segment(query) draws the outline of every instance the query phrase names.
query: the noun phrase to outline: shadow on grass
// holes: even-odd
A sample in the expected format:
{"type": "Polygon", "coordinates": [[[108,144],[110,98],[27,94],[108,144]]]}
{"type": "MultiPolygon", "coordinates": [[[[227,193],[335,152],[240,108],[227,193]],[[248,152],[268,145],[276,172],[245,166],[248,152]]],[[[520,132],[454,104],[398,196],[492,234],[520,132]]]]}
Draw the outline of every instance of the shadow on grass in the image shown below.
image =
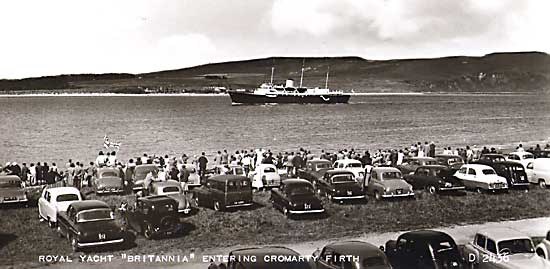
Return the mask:
{"type": "Polygon", "coordinates": [[[0,233],[0,249],[4,248],[6,246],[11,242],[17,239],[18,237],[17,235],[13,234],[4,233],[0,233]]]}

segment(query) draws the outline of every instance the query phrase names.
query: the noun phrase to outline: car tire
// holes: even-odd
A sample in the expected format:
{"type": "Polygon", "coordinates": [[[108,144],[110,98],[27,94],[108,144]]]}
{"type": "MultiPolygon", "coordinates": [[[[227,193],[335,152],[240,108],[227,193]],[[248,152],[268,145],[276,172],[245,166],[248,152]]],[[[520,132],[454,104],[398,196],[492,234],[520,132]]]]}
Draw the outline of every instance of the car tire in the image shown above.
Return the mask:
{"type": "Polygon", "coordinates": [[[213,207],[214,210],[216,211],[220,211],[221,209],[220,203],[217,201],[215,201],[213,207]]]}
{"type": "Polygon", "coordinates": [[[428,186],[427,189],[428,193],[432,194],[436,194],[437,190],[435,186],[428,186]]]}
{"type": "Polygon", "coordinates": [[[547,186],[544,180],[540,179],[539,182],[539,187],[542,189],[546,189],[547,187],[547,186]]]}
{"type": "Polygon", "coordinates": [[[148,224],[145,224],[144,232],[142,233],[144,233],[144,237],[149,240],[153,239],[153,229],[152,225],[147,223],[148,224]]]}
{"type": "Polygon", "coordinates": [[[377,201],[383,200],[382,199],[382,197],[379,191],[374,191],[374,196],[377,201]]]}

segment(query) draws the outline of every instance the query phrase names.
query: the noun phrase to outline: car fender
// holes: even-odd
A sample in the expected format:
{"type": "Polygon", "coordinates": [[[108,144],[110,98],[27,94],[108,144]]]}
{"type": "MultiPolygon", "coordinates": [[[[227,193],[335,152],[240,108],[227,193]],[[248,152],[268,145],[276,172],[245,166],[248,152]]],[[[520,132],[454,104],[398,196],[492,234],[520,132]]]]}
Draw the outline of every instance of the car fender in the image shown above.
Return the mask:
{"type": "Polygon", "coordinates": [[[467,243],[463,248],[463,249],[462,253],[465,260],[469,263],[479,264],[480,262],[480,254],[478,249],[470,243],[467,243]]]}
{"type": "Polygon", "coordinates": [[[548,246],[547,246],[550,242],[548,242],[545,238],[543,241],[536,246],[535,251],[539,256],[540,250],[544,255],[545,259],[550,260],[550,258],[548,254],[548,246]]]}

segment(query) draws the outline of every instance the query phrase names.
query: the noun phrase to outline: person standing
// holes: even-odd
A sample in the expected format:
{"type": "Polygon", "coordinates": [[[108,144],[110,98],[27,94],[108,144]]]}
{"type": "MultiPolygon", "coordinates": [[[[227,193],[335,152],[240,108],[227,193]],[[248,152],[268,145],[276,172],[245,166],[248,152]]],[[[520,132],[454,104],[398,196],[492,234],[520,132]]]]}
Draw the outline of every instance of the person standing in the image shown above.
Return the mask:
{"type": "Polygon", "coordinates": [[[398,166],[402,164],[404,159],[404,157],[405,155],[403,150],[401,149],[400,149],[397,154],[397,160],[396,165],[398,166]]]}
{"type": "Polygon", "coordinates": [[[224,149],[223,153],[221,155],[221,161],[222,165],[226,165],[229,164],[229,155],[226,149],[224,149]]]}
{"type": "Polygon", "coordinates": [[[214,158],[214,162],[215,166],[220,166],[222,164],[221,155],[222,157],[221,152],[222,151],[217,151],[217,153],[214,158]]]}
{"type": "Polygon", "coordinates": [[[205,173],[206,175],[206,171],[208,160],[206,156],[205,157],[205,152],[202,152],[201,156],[198,159],[199,171],[199,175],[201,179],[202,182],[204,179],[205,173]]]}
{"type": "Polygon", "coordinates": [[[26,164],[27,163],[22,163],[22,165],[20,175],[21,180],[22,180],[28,184],[29,184],[28,179],[29,169],[26,164]]]}
{"type": "Polygon", "coordinates": [[[247,153],[241,160],[244,172],[245,172],[245,177],[246,175],[247,177],[251,170],[252,159],[247,153]]]}
{"type": "Polygon", "coordinates": [[[434,142],[432,141],[429,146],[429,154],[428,156],[433,158],[434,157],[435,157],[436,146],[434,142]]]}
{"type": "Polygon", "coordinates": [[[31,163],[29,169],[30,179],[31,185],[36,185],[37,183],[36,176],[36,168],[34,164],[35,163],[31,163]]]}

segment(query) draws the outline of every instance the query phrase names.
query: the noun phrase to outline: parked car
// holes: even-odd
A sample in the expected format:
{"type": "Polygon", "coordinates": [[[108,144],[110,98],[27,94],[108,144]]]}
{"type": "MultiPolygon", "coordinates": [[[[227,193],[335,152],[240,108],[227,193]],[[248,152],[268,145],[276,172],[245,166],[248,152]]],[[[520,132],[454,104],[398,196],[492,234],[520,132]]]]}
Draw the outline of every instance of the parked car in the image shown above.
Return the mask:
{"type": "Polygon", "coordinates": [[[496,192],[499,191],[508,191],[508,186],[507,182],[505,178],[497,175],[494,169],[489,166],[485,165],[477,164],[465,164],[453,175],[461,180],[467,189],[474,190],[480,193],[484,191],[496,192]]]}
{"type": "Polygon", "coordinates": [[[0,175],[0,204],[6,204],[21,203],[28,204],[28,199],[27,194],[24,188],[24,184],[22,180],[18,176],[14,175],[0,175]]]}
{"type": "Polygon", "coordinates": [[[176,208],[178,213],[189,214],[191,211],[191,207],[187,197],[183,189],[178,181],[172,180],[165,181],[157,182],[152,182],[150,195],[152,196],[163,195],[167,196],[175,200],[179,204],[176,208]]]}
{"type": "Polygon", "coordinates": [[[362,164],[359,160],[351,159],[341,159],[343,160],[338,160],[333,164],[333,168],[336,170],[345,170],[349,171],[353,173],[355,177],[355,179],[358,183],[363,184],[363,182],[365,174],[365,170],[362,164]]]}
{"type": "Polygon", "coordinates": [[[529,182],[537,184],[542,188],[546,188],[550,183],[550,158],[540,158],[533,160],[533,162],[527,165],[526,170],[528,177],[529,182]]]}
{"type": "Polygon", "coordinates": [[[507,161],[505,156],[501,154],[491,153],[487,153],[489,154],[482,154],[479,159],[474,162],[480,164],[490,165],[494,163],[504,162],[507,161]]]}
{"type": "Polygon", "coordinates": [[[464,268],[464,261],[460,254],[459,250],[453,238],[447,234],[442,232],[430,230],[422,230],[404,233],[395,240],[388,241],[382,249],[385,249],[385,253],[394,268],[419,269],[464,268]]]}
{"type": "Polygon", "coordinates": [[[133,189],[135,192],[144,190],[144,181],[147,175],[148,174],[154,170],[158,172],[158,166],[154,164],[143,164],[141,165],[137,165],[135,168],[132,180],[133,184],[133,189]]]}
{"type": "Polygon", "coordinates": [[[538,156],[534,156],[537,158],[550,158],[550,149],[544,149],[539,152],[538,156]]]}
{"type": "Polygon", "coordinates": [[[57,222],[57,215],[61,212],[65,212],[70,204],[76,201],[82,201],[83,197],[78,189],[73,187],[57,187],[55,188],[44,188],[38,201],[39,218],[46,221],[50,227],[55,227],[57,222]]]}
{"type": "Polygon", "coordinates": [[[113,212],[106,202],[98,200],[73,201],[69,206],[66,212],[59,212],[57,219],[57,230],[60,236],[68,239],[72,247],[73,251],[77,251],[85,247],[91,247],[116,244],[120,244],[124,242],[124,228],[119,225],[115,220],[113,212]]]}
{"type": "Polygon", "coordinates": [[[320,199],[316,197],[312,183],[304,179],[286,179],[281,182],[280,188],[271,190],[271,195],[270,199],[274,207],[275,208],[282,211],[285,216],[290,217],[293,215],[297,215],[321,213],[325,212],[324,208],[320,199]]]}
{"type": "Polygon", "coordinates": [[[322,177],[327,170],[331,169],[331,163],[329,160],[316,158],[317,159],[307,160],[305,168],[298,169],[297,173],[297,177],[305,179],[313,183],[313,182],[322,177]]]}
{"type": "Polygon", "coordinates": [[[397,168],[389,167],[375,167],[371,170],[370,179],[368,180],[367,193],[374,196],[376,200],[380,200],[384,198],[399,197],[414,197],[413,187],[403,179],[401,172],[397,168]]]}
{"type": "Polygon", "coordinates": [[[550,230],[546,235],[544,239],[536,246],[535,251],[537,255],[545,259],[550,260],[550,230]]]}
{"type": "Polygon", "coordinates": [[[444,154],[438,154],[440,155],[435,155],[436,164],[445,166],[454,171],[458,170],[464,163],[463,159],[459,156],[458,155],[444,154]]]}
{"type": "Polygon", "coordinates": [[[233,165],[229,164],[231,165],[219,165],[214,168],[216,174],[219,175],[231,175],[242,176],[246,176],[245,172],[243,167],[239,165],[233,165]]]}
{"type": "Polygon", "coordinates": [[[504,177],[507,181],[509,188],[522,189],[528,189],[530,184],[525,168],[520,164],[515,162],[506,161],[502,162],[496,162],[490,165],[496,172],[498,176],[504,177]]]}
{"type": "Polygon", "coordinates": [[[364,190],[354,179],[354,175],[351,171],[335,170],[328,170],[323,177],[316,181],[315,182],[314,186],[317,191],[318,195],[325,195],[329,201],[337,201],[342,202],[346,200],[353,200],[366,199],[366,195],[364,190]]]}
{"type": "Polygon", "coordinates": [[[341,242],[337,242],[327,245],[321,250],[316,250],[312,255],[314,261],[315,269],[368,269],[372,268],[383,269],[390,269],[392,268],[384,252],[377,247],[369,243],[358,241],[343,241],[341,242]],[[354,258],[359,260],[357,261],[350,260],[354,258]],[[341,261],[340,257],[345,257],[341,261]]]}
{"type": "Polygon", "coordinates": [[[461,191],[465,189],[464,184],[454,176],[452,170],[446,166],[440,165],[428,165],[424,166],[419,166],[413,174],[404,175],[404,179],[413,186],[413,189],[424,189],[432,194],[444,192],[452,192],[461,191]]]}
{"type": "Polygon", "coordinates": [[[143,234],[145,238],[152,239],[160,235],[171,235],[176,234],[182,231],[183,227],[179,219],[178,206],[178,202],[168,196],[162,195],[137,198],[135,206],[129,206],[125,204],[122,204],[119,210],[123,217],[125,226],[130,229],[140,234],[143,234]]]}
{"type": "Polygon", "coordinates": [[[309,263],[300,254],[293,250],[285,247],[271,246],[267,247],[260,247],[246,248],[234,250],[229,253],[228,257],[235,257],[227,262],[223,262],[218,264],[214,263],[207,268],[212,269],[313,269],[309,263]],[[285,260],[279,259],[281,256],[285,260]]]}
{"type": "Polygon", "coordinates": [[[530,237],[518,231],[508,228],[492,228],[479,231],[474,237],[473,241],[466,244],[463,250],[463,255],[467,260],[471,267],[480,269],[489,268],[515,268],[519,269],[530,268],[550,268],[550,264],[545,259],[538,256],[535,252],[535,248],[530,237]]]}
{"type": "Polygon", "coordinates": [[[124,189],[123,180],[120,170],[117,168],[106,167],[104,168],[99,168],[97,171],[97,176],[93,182],[93,189],[96,194],[113,194],[122,193],[124,189]]]}
{"type": "Polygon", "coordinates": [[[249,177],[251,178],[252,182],[252,188],[257,189],[270,188],[275,187],[279,187],[281,180],[280,176],[275,165],[271,164],[259,164],[253,172],[249,173],[249,177]]]}
{"type": "Polygon", "coordinates": [[[512,152],[511,154],[510,152],[506,158],[506,160],[520,163],[521,164],[525,167],[531,162],[535,159],[533,154],[529,152],[512,152]]]}
{"type": "Polygon", "coordinates": [[[397,166],[398,169],[404,174],[410,174],[410,173],[415,171],[419,166],[429,165],[433,165],[437,164],[437,162],[435,158],[429,157],[412,157],[404,159],[402,164],[397,166]]]}
{"type": "Polygon", "coordinates": [[[196,187],[201,186],[201,181],[197,171],[195,165],[191,164],[183,164],[183,169],[185,169],[189,174],[187,184],[188,187],[196,187]]]}
{"type": "Polygon", "coordinates": [[[225,175],[221,175],[217,176],[214,176],[207,179],[205,186],[193,189],[192,192],[197,206],[213,207],[214,210],[219,211],[228,208],[245,207],[253,205],[253,200],[251,182],[249,178],[241,176],[225,175]]]}

